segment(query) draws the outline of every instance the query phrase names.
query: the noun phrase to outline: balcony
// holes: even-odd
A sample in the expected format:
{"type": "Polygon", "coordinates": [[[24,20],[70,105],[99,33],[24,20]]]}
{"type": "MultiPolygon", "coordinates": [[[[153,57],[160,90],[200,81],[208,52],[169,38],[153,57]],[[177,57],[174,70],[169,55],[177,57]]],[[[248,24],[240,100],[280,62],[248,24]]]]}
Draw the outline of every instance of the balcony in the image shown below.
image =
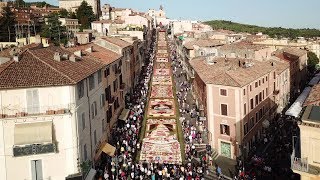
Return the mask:
{"type": "Polygon", "coordinates": [[[108,101],[109,105],[113,105],[113,104],[115,100],[115,98],[113,96],[109,98],[108,101]]]}
{"type": "Polygon", "coordinates": [[[18,157],[32,155],[40,154],[53,153],[57,152],[57,148],[56,144],[52,143],[47,143],[49,144],[36,144],[21,146],[14,146],[13,149],[13,155],[14,157],[18,157]]]}
{"type": "Polygon", "coordinates": [[[278,95],[280,91],[281,90],[274,90],[273,93],[273,95],[278,95]]]}
{"type": "Polygon", "coordinates": [[[0,109],[0,118],[14,118],[18,117],[35,116],[47,115],[64,114],[70,113],[70,111],[73,105],[71,104],[66,104],[66,105],[46,106],[39,106],[23,108],[17,107],[13,107],[15,106],[10,107],[10,105],[0,109]]]}
{"type": "Polygon", "coordinates": [[[126,86],[125,87],[125,83],[121,83],[120,86],[120,91],[123,91],[124,90],[126,86]]]}

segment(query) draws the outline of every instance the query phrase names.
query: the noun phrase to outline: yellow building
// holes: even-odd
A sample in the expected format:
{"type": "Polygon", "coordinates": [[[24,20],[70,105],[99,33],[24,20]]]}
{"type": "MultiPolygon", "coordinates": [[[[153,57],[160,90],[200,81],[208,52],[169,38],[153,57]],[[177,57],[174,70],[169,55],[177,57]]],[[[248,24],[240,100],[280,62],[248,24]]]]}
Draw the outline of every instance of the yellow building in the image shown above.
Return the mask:
{"type": "Polygon", "coordinates": [[[301,180],[311,180],[320,179],[320,151],[319,153],[320,147],[320,106],[307,106],[301,118],[302,122],[299,126],[300,130],[301,154],[300,158],[296,157],[295,152],[292,157],[292,161],[291,165],[294,172],[301,175],[301,180]]]}

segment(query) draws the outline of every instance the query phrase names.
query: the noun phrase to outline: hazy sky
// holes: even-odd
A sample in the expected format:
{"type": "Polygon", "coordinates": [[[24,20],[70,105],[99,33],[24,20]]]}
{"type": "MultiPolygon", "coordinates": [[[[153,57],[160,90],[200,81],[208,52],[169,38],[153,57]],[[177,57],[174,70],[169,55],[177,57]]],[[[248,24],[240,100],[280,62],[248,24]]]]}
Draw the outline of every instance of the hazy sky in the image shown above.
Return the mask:
{"type": "MultiPolygon", "coordinates": [[[[101,0],[101,4],[109,3],[111,6],[118,7],[131,8],[142,11],[146,11],[150,8],[158,9],[160,5],[163,5],[168,17],[176,19],[206,20],[217,19],[229,20],[237,22],[266,26],[270,26],[298,28],[316,28],[320,29],[320,0],[101,0]]],[[[58,0],[48,0],[47,2],[58,5],[58,0]]]]}

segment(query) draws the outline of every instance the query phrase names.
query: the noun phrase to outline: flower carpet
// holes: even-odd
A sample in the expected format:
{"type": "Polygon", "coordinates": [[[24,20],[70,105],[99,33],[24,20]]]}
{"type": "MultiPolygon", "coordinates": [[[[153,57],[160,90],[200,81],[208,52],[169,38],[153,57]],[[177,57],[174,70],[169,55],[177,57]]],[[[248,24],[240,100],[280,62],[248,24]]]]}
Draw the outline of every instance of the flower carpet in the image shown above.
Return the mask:
{"type": "Polygon", "coordinates": [[[175,104],[173,99],[152,99],[149,101],[148,112],[148,116],[151,117],[171,117],[175,115],[175,104]]]}
{"type": "Polygon", "coordinates": [[[173,93],[172,86],[170,85],[153,85],[151,90],[151,93],[150,98],[173,98],[173,93]]]}
{"type": "Polygon", "coordinates": [[[152,85],[172,85],[172,80],[171,76],[153,76],[152,81],[152,85]]]}
{"type": "Polygon", "coordinates": [[[169,76],[170,74],[170,69],[161,68],[159,69],[155,69],[154,71],[154,75],[157,76],[169,76]]]}
{"type": "Polygon", "coordinates": [[[182,164],[182,160],[180,144],[178,140],[177,127],[177,119],[179,118],[176,112],[177,105],[175,99],[175,94],[173,91],[173,85],[171,63],[169,55],[169,49],[167,45],[166,34],[165,32],[159,32],[158,34],[157,49],[155,58],[153,74],[151,80],[149,99],[146,107],[145,126],[144,125],[145,131],[143,134],[142,144],[140,154],[140,161],[144,162],[178,164],[182,164]]]}

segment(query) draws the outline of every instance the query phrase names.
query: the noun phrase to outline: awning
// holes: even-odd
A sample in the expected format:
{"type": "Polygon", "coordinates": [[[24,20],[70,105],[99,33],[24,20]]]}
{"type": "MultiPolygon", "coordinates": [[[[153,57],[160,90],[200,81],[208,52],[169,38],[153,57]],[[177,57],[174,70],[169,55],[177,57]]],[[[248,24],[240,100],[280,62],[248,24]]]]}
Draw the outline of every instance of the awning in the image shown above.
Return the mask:
{"type": "Polygon", "coordinates": [[[52,143],[52,123],[53,122],[49,121],[47,122],[27,123],[19,124],[15,124],[14,131],[14,144],[17,145],[37,144],[46,143],[52,143]]]}
{"type": "Polygon", "coordinates": [[[96,171],[96,170],[91,168],[85,179],[86,180],[94,180],[95,179],[96,171]]]}
{"type": "Polygon", "coordinates": [[[113,146],[105,142],[103,142],[100,147],[99,151],[96,154],[94,158],[96,162],[98,160],[102,152],[103,152],[112,157],[112,155],[113,157],[116,149],[114,146],[113,146]]]}
{"type": "Polygon", "coordinates": [[[310,86],[312,86],[318,84],[318,83],[320,80],[320,73],[317,74],[312,78],[308,84],[310,86]]]}
{"type": "Polygon", "coordinates": [[[121,120],[126,121],[130,111],[129,109],[123,109],[118,119],[121,120]]]}
{"type": "Polygon", "coordinates": [[[285,115],[287,115],[292,116],[297,118],[299,115],[302,109],[303,104],[306,99],[308,96],[311,90],[311,87],[306,87],[304,90],[299,96],[296,100],[290,107],[286,112],[285,115]]]}

